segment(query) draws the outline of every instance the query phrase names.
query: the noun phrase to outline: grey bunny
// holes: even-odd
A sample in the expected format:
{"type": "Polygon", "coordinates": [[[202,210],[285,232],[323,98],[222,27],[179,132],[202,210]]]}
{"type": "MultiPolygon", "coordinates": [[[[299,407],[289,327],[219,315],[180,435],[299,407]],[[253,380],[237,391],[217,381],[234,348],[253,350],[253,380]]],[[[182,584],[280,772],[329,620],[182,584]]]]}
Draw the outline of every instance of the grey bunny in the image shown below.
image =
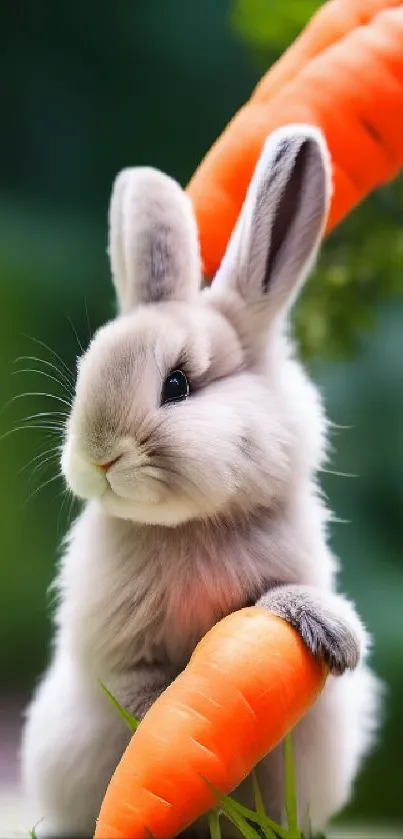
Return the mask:
{"type": "MultiPolygon", "coordinates": [[[[58,595],[51,662],[28,709],[22,747],[23,779],[36,817],[44,818],[37,835],[91,835],[107,783],[127,743],[130,734],[98,686],[101,678],[124,706],[140,717],[186,663],[198,640],[224,615],[251,602],[261,604],[294,625],[313,654],[328,662],[331,673],[322,695],[294,732],[300,819],[309,814],[313,828],[319,831],[348,800],[355,777],[375,738],[380,689],[367,664],[368,636],[350,601],[336,591],[337,562],[327,546],[328,515],[315,478],[325,459],[327,425],[320,396],[295,356],[287,325],[290,308],[318,253],[327,214],[332,177],[323,135],[311,127],[296,124],[274,132],[266,141],[226,254],[211,288],[201,289],[202,273],[196,223],[188,197],[174,180],[151,168],[126,169],[117,176],[111,200],[109,253],[121,314],[98,331],[79,363],[75,398],[66,430],[62,467],[69,488],[86,502],[68,537],[55,584],[58,595]]],[[[267,811],[277,820],[284,820],[283,749],[279,746],[257,767],[267,811]]],[[[250,803],[250,784],[247,780],[235,794],[250,803]]],[[[202,836],[206,826],[202,819],[195,828],[202,836]]]]}

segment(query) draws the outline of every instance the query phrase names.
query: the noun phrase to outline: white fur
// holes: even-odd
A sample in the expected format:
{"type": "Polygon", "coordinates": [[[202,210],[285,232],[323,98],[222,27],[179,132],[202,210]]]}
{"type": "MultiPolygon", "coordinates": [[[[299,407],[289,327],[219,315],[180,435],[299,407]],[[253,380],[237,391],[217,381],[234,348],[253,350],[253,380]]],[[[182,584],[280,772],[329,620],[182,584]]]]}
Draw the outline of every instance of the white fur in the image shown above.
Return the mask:
{"type": "Polygon", "coordinates": [[[115,182],[111,200],[109,217],[110,221],[109,252],[113,276],[122,312],[128,311],[138,304],[163,299],[182,299],[195,297],[199,288],[201,272],[196,223],[189,199],[173,179],[148,167],[122,169],[115,182]],[[161,279],[164,274],[165,292],[162,296],[161,279]]]}
{"type": "MultiPolygon", "coordinates": [[[[328,515],[314,478],[326,455],[326,423],[320,396],[295,358],[287,334],[285,315],[317,251],[328,208],[330,179],[324,142],[316,130],[300,126],[275,133],[266,145],[217,282],[193,300],[198,246],[194,223],[177,223],[185,218],[180,190],[158,172],[123,175],[116,185],[111,212],[111,260],[123,314],[99,330],[79,366],[76,396],[68,425],[62,465],[69,487],[87,503],[68,536],[56,584],[58,596],[52,661],[29,707],[23,742],[23,777],[38,818],[46,817],[38,833],[91,833],[107,781],[127,742],[127,730],[96,686],[99,678],[136,714],[186,663],[196,643],[220,617],[260,597],[278,582],[310,585],[332,604],[332,609],[354,629],[362,626],[352,606],[336,592],[337,563],[326,544],[328,515]],[[162,217],[178,245],[186,229],[185,255],[191,268],[187,282],[180,262],[169,262],[165,280],[157,268],[159,303],[144,300],[148,274],[137,255],[154,230],[159,237],[162,217]],[[186,371],[194,392],[184,403],[159,405],[164,378],[178,367],[186,371]],[[281,214],[281,242],[274,246],[281,214]],[[121,458],[106,472],[101,465],[121,458]],[[269,175],[281,162],[276,178],[269,175]]],[[[294,732],[301,817],[309,807],[313,828],[320,829],[348,801],[355,776],[372,743],[378,705],[376,680],[367,668],[363,629],[362,658],[357,670],[340,678],[330,677],[322,696],[294,732]]],[[[282,755],[280,746],[259,766],[265,799],[273,817],[283,817],[282,755]]],[[[238,794],[247,801],[250,789],[245,782],[238,794]]]]}

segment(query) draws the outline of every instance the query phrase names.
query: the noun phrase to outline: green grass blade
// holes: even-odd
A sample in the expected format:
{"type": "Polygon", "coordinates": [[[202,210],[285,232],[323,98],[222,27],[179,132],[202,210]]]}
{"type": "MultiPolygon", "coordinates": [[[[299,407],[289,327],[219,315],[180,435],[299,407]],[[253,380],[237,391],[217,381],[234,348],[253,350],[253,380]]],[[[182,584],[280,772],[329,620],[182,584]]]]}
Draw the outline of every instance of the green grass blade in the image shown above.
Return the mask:
{"type": "Polygon", "coordinates": [[[247,819],[236,810],[238,809],[234,806],[235,802],[231,798],[224,796],[220,802],[220,807],[225,815],[240,832],[242,837],[245,839],[261,839],[260,833],[256,830],[253,827],[247,819]]]}
{"type": "MultiPolygon", "coordinates": [[[[225,801],[226,802],[230,801],[235,812],[241,817],[245,819],[249,822],[255,823],[263,832],[266,838],[267,839],[289,839],[289,835],[287,831],[271,819],[265,814],[258,813],[257,811],[253,811],[231,798],[224,797],[225,801]]],[[[261,834],[256,831],[254,836],[259,836],[259,839],[261,839],[261,834]]]]}
{"type": "Polygon", "coordinates": [[[297,794],[296,790],[295,769],[291,734],[287,734],[284,742],[285,756],[285,802],[289,831],[290,835],[296,839],[301,839],[302,835],[298,825],[297,794]]]}
{"type": "Polygon", "coordinates": [[[220,815],[219,810],[216,808],[208,813],[208,821],[211,839],[221,839],[221,832],[219,820],[220,815]]]}
{"type": "MultiPolygon", "coordinates": [[[[233,799],[229,798],[229,799],[238,813],[249,820],[252,820],[262,828],[270,839],[273,835],[282,839],[289,839],[289,835],[288,831],[265,814],[263,815],[255,811],[253,811],[233,799]]],[[[225,795],[224,797],[225,801],[227,798],[225,795]]]]}
{"type": "Polygon", "coordinates": [[[128,726],[132,732],[136,731],[140,723],[140,722],[123,707],[108,689],[100,679],[99,683],[102,689],[105,693],[108,698],[121,717],[128,726]]]}
{"type": "Polygon", "coordinates": [[[38,820],[34,826],[29,830],[29,839],[37,839],[37,835],[36,831],[38,826],[43,822],[44,818],[43,816],[42,818],[38,820]]]}
{"type": "Polygon", "coordinates": [[[256,812],[261,815],[266,816],[265,810],[261,793],[257,777],[256,769],[254,769],[251,774],[253,791],[254,801],[256,812]]]}
{"type": "Polygon", "coordinates": [[[213,791],[221,808],[229,819],[229,810],[234,817],[242,819],[253,831],[253,839],[261,839],[261,835],[252,828],[249,823],[252,822],[262,828],[267,838],[268,839],[277,839],[278,836],[281,839],[291,839],[287,830],[275,822],[266,815],[251,810],[234,799],[228,796],[224,795],[207,779],[204,776],[203,779],[213,791]]]}

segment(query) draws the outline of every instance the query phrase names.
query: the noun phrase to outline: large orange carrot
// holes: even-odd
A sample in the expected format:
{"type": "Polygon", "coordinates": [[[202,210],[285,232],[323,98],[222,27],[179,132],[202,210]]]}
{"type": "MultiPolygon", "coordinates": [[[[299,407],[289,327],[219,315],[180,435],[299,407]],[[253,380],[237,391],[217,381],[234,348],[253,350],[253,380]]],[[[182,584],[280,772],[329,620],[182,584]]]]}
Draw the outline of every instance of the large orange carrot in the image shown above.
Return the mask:
{"type": "Polygon", "coordinates": [[[313,658],[294,629],[283,620],[261,608],[251,607],[235,612],[222,620],[202,639],[185,670],[157,700],[146,715],[132,739],[108,787],[96,826],[95,839],[159,839],[172,838],[218,802],[206,779],[223,793],[229,793],[247,776],[260,759],[279,743],[308,710],[323,686],[326,676],[325,667],[313,658]]]}
{"type": "Polygon", "coordinates": [[[330,0],[323,4],[313,16],[297,39],[293,42],[281,57],[264,76],[255,89],[254,98],[259,98],[266,101],[282,90],[286,83],[293,80],[308,62],[342,39],[346,35],[360,26],[368,24],[381,11],[401,5],[401,0],[330,0]]]}
{"type": "Polygon", "coordinates": [[[403,4],[392,0],[333,0],[321,9],[297,42],[261,81],[247,103],[236,115],[205,157],[188,186],[198,221],[204,270],[210,278],[218,268],[237,218],[265,139],[270,132],[284,124],[306,122],[322,129],[330,150],[334,172],[334,192],[327,228],[328,232],[372,190],[395,176],[403,165],[403,4]],[[354,29],[356,22],[364,24],[354,29]]]}

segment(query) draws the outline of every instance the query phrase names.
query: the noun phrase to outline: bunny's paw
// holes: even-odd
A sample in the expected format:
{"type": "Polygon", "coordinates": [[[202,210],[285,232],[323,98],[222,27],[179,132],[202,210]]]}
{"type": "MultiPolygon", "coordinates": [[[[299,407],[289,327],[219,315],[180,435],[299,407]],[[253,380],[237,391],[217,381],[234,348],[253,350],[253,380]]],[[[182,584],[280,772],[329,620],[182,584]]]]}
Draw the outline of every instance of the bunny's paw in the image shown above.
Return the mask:
{"type": "Polygon", "coordinates": [[[338,595],[324,593],[308,586],[285,585],[274,588],[261,597],[256,605],[265,607],[291,624],[300,634],[305,644],[315,657],[323,660],[333,675],[341,675],[347,670],[352,670],[356,668],[361,658],[364,634],[361,624],[350,603],[338,595]]]}

